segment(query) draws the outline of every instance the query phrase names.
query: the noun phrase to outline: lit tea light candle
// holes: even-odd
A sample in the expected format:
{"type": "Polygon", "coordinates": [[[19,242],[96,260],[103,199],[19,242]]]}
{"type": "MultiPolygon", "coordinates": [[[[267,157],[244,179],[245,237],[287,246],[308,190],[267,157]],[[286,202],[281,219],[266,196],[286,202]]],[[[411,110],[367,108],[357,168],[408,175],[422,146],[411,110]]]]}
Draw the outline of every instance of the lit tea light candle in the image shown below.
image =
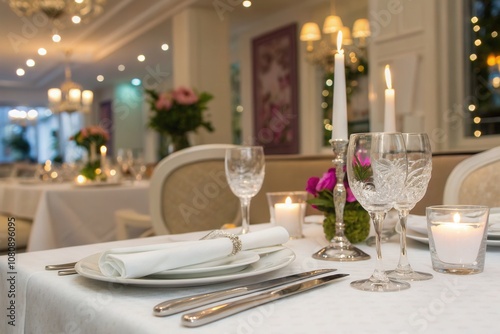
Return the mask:
{"type": "Polygon", "coordinates": [[[276,224],[285,227],[289,233],[293,237],[299,237],[302,235],[300,218],[301,212],[301,205],[298,203],[293,203],[290,197],[288,196],[285,201],[285,203],[276,203],[274,206],[275,214],[275,218],[276,224]]]}
{"type": "Polygon", "coordinates": [[[87,181],[86,177],[82,175],[78,175],[76,178],[76,180],[75,180],[77,184],[83,184],[87,181]]]}
{"type": "Polygon", "coordinates": [[[475,262],[484,236],[485,223],[471,223],[461,222],[462,218],[458,212],[453,215],[453,222],[432,222],[431,230],[434,241],[436,252],[440,260],[444,262],[458,264],[467,264],[475,262]]]}

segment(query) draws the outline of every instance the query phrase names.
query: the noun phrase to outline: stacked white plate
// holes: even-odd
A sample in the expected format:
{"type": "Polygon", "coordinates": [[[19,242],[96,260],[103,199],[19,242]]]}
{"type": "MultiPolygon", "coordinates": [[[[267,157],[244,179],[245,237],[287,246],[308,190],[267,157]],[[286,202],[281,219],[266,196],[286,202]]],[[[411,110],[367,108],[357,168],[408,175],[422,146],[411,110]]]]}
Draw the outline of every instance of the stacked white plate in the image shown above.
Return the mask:
{"type": "Polygon", "coordinates": [[[285,267],[295,259],[295,255],[293,251],[283,246],[273,246],[239,253],[233,257],[228,258],[198,265],[188,266],[181,268],[158,273],[144,277],[138,278],[129,278],[109,277],[102,274],[98,265],[98,260],[102,253],[92,255],[83,259],[76,264],[75,269],[79,274],[85,277],[96,280],[149,287],[159,287],[192,286],[218,283],[259,275],[285,267]]]}

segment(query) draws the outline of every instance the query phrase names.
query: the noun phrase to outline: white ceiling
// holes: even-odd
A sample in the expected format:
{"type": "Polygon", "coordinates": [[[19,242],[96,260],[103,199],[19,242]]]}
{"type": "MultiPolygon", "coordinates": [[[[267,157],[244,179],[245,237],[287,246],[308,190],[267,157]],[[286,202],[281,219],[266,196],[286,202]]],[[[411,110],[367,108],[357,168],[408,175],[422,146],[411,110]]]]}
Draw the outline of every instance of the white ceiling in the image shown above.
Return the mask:
{"type": "MultiPolygon", "coordinates": [[[[147,68],[154,68],[160,64],[162,71],[171,71],[171,52],[162,51],[160,47],[163,43],[171,44],[170,17],[185,7],[192,5],[202,6],[213,9],[214,15],[218,15],[214,6],[215,0],[107,0],[102,14],[88,23],[75,26],[59,31],[62,38],[61,43],[52,43],[51,38],[51,26],[36,21],[32,18],[20,18],[8,7],[8,1],[0,1],[0,89],[10,89],[32,91],[41,90],[60,85],[64,79],[65,51],[70,50],[72,54],[70,63],[74,81],[80,83],[84,88],[96,90],[105,86],[143,76],[147,73],[147,68]],[[25,68],[26,74],[21,77],[17,76],[15,72],[18,67],[25,68]],[[39,47],[44,47],[49,52],[44,56],[38,56],[37,51],[39,47]],[[36,66],[31,68],[26,66],[26,59],[35,59],[36,66]],[[147,57],[144,63],[137,62],[137,57],[141,53],[147,57]],[[119,64],[126,65],[126,70],[120,73],[117,68],[119,64]],[[106,78],[101,84],[95,78],[100,74],[106,78]]],[[[224,19],[228,19],[232,33],[240,31],[258,20],[290,6],[318,5],[326,0],[254,0],[252,6],[248,9],[238,5],[238,1],[220,0],[219,3],[234,4],[232,8],[224,13],[224,19]]]]}

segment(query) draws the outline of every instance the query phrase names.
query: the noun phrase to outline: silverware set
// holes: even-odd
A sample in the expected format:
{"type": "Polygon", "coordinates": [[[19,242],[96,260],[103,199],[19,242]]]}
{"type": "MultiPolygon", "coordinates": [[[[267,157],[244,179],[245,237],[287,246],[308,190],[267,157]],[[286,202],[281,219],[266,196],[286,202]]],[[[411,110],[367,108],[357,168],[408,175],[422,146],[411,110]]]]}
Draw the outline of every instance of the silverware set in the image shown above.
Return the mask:
{"type": "Polygon", "coordinates": [[[300,273],[243,286],[202,294],[195,295],[169,300],[156,305],[153,309],[154,316],[166,316],[189,310],[194,310],[193,312],[182,315],[181,322],[185,327],[198,327],[254,307],[279,299],[293,295],[331,282],[336,279],[348,276],[348,274],[330,274],[337,269],[320,269],[311,271],[300,273]],[[203,309],[199,310],[194,309],[217,302],[241,296],[247,294],[252,294],[247,297],[233,301],[226,302],[203,309]],[[319,276],[327,273],[328,275],[317,278],[319,276]],[[257,294],[253,294],[255,292],[261,292],[257,294]]]}
{"type": "Polygon", "coordinates": [[[76,262],[72,262],[70,263],[58,264],[45,266],[45,270],[50,271],[58,271],[58,276],[65,276],[70,275],[77,274],[76,270],[74,268],[76,264],[76,262]]]}
{"type": "MultiPolygon", "coordinates": [[[[182,315],[181,320],[182,325],[189,327],[198,327],[251,308],[259,306],[269,302],[283,298],[324,285],[340,278],[348,276],[350,274],[331,274],[337,269],[319,269],[310,271],[299,273],[255,283],[212,292],[194,295],[168,300],[157,304],[153,309],[153,315],[161,317],[167,316],[190,310],[194,311],[182,315]],[[229,301],[214,305],[204,309],[198,309],[206,305],[242,296],[249,294],[247,297],[233,301],[229,301]]],[[[47,265],[44,270],[57,271],[59,276],[72,275],[77,273],[74,267],[76,262],[61,264],[47,265]]]]}

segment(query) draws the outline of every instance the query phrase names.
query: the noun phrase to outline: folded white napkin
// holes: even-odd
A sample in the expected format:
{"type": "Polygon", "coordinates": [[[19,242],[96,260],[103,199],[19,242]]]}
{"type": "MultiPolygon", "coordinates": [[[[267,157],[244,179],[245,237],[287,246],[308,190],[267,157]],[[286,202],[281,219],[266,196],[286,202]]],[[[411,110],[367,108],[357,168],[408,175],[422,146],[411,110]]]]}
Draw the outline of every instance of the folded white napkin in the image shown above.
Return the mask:
{"type": "MultiPolygon", "coordinates": [[[[99,267],[103,275],[111,277],[132,278],[142,277],[162,271],[206,262],[222,258],[230,255],[233,251],[233,243],[229,238],[223,237],[222,238],[151,245],[144,246],[112,249],[107,251],[102,254],[98,261],[99,267]]],[[[242,250],[248,250],[282,244],[289,240],[289,235],[286,229],[280,226],[267,229],[242,235],[238,235],[241,241],[242,250]]]]}

